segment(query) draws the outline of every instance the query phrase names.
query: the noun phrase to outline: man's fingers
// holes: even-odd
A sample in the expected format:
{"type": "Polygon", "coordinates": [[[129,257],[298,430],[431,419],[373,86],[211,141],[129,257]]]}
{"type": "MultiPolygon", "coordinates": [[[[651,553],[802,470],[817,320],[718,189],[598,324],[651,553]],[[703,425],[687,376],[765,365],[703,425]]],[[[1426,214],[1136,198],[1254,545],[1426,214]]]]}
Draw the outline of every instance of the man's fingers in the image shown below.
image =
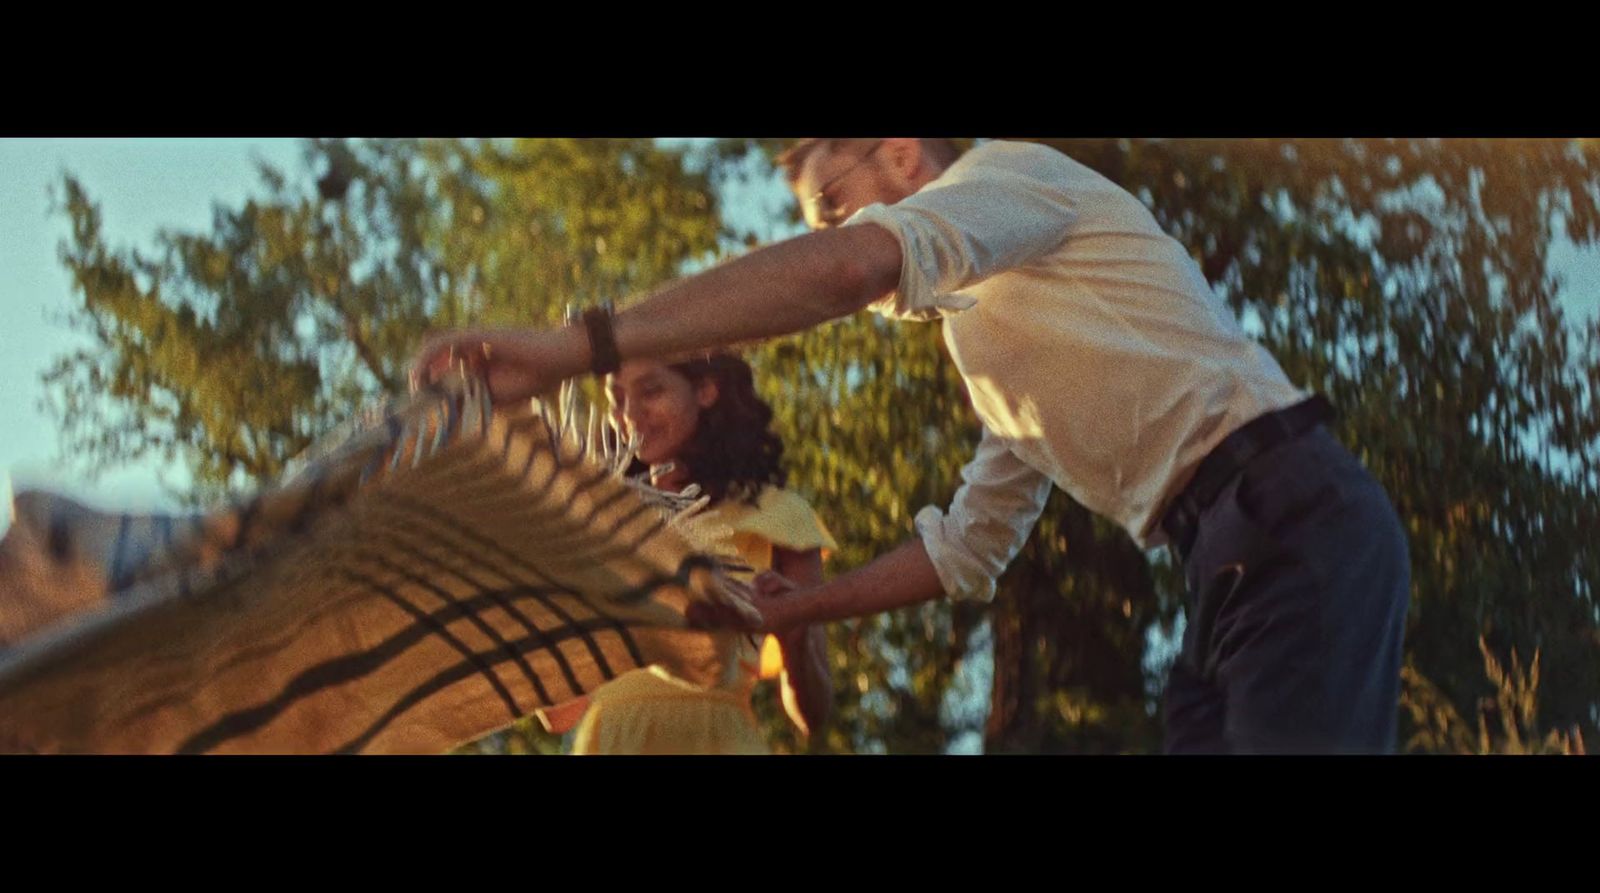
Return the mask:
{"type": "Polygon", "coordinates": [[[757,593],[764,596],[773,596],[783,594],[796,588],[793,582],[774,572],[769,571],[759,574],[754,581],[754,587],[757,593]]]}

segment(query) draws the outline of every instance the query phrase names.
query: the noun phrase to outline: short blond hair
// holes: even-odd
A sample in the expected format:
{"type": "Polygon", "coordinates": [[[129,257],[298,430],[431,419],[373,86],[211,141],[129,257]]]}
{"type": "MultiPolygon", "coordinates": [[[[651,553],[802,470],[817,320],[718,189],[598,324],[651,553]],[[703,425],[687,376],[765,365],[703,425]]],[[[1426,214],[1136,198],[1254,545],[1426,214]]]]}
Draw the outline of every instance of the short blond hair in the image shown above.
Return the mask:
{"type": "MultiPolygon", "coordinates": [[[[777,156],[774,163],[784,171],[786,180],[791,187],[797,182],[806,158],[819,149],[833,152],[853,148],[866,149],[879,140],[875,138],[808,138],[798,140],[777,156]]],[[[949,138],[920,138],[923,150],[935,163],[946,167],[962,154],[954,140],[949,138]]]]}

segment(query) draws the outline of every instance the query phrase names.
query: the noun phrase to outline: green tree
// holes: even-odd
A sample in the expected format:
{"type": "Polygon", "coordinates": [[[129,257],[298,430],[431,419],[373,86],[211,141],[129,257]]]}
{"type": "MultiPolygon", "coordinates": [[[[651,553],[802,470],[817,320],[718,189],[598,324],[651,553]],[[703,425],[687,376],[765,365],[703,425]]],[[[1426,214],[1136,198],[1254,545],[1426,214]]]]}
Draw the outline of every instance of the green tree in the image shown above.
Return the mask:
{"type": "MultiPolygon", "coordinates": [[[[161,233],[153,254],[106,245],[97,207],[81,182],[66,176],[59,199],[72,231],[61,252],[80,301],[70,318],[92,337],[92,347],[60,358],[45,375],[51,406],[62,421],[66,451],[94,471],[152,456],[186,463],[196,484],[186,497],[198,503],[257,486],[280,475],[286,461],[368,401],[404,390],[406,364],[429,327],[558,321],[568,303],[585,304],[659,284],[690,260],[712,256],[724,239],[707,164],[647,140],[310,141],[305,151],[306,178],[262,166],[263,195],[237,208],[216,207],[209,233],[161,233]]],[[[500,752],[551,752],[557,742],[526,723],[479,746],[500,752]]]]}
{"type": "MultiPolygon", "coordinates": [[[[1547,670],[1541,714],[1546,725],[1596,730],[1600,689],[1600,554],[1593,538],[1600,443],[1600,322],[1576,327],[1564,320],[1545,256],[1558,226],[1578,244],[1594,244],[1600,222],[1600,146],[1574,141],[1171,141],[1078,140],[1050,142],[1140,196],[1164,228],[1189,248],[1210,281],[1299,384],[1328,394],[1343,411],[1336,432],[1387,487],[1410,533],[1414,571],[1407,685],[1432,684],[1453,704],[1469,705],[1495,692],[1474,646],[1481,632],[1500,649],[1542,650],[1547,670]]],[[[827,747],[846,749],[883,741],[891,750],[935,751],[949,742],[946,697],[977,628],[994,650],[994,689],[985,738],[989,751],[1149,751],[1160,746],[1157,694],[1172,653],[1146,642],[1175,639],[1180,629],[1181,585],[1165,554],[1143,555],[1122,533],[1057,493],[990,610],[935,604],[841,628],[835,643],[842,679],[840,720],[827,747]]],[[[902,539],[918,506],[950,498],[977,428],[932,327],[894,326],[865,317],[765,348],[764,386],[777,400],[799,474],[845,542],[842,566],[851,566],[902,539]]]]}
{"type": "Polygon", "coordinates": [[[656,284],[675,275],[683,261],[716,251],[721,230],[708,172],[689,169],[684,153],[641,140],[405,141],[312,141],[305,150],[308,169],[323,172],[315,187],[266,166],[260,170],[266,194],[235,209],[217,207],[208,234],[162,233],[153,255],[105,245],[98,209],[77,179],[66,177],[59,201],[73,228],[61,254],[80,300],[72,321],[93,337],[93,347],[59,359],[45,379],[63,427],[67,452],[97,469],[154,455],[190,464],[200,499],[272,479],[290,458],[368,399],[404,390],[405,365],[428,327],[557,321],[567,303],[586,303],[656,284]]]}
{"type": "MultiPolygon", "coordinates": [[[[1544,262],[1555,231],[1588,245],[1600,236],[1600,147],[1593,142],[1380,140],[1238,141],[1052,140],[1052,144],[1131,190],[1194,255],[1212,284],[1300,385],[1327,393],[1343,411],[1336,430],[1389,490],[1411,537],[1413,589],[1402,740],[1425,750],[1458,748],[1428,715],[1469,715],[1517,674],[1483,670],[1488,651],[1540,656],[1539,693],[1517,688],[1521,741],[1535,728],[1573,729],[1592,740],[1600,726],[1600,555],[1593,540],[1600,484],[1600,323],[1569,325],[1544,262]]],[[[771,182],[772,141],[726,140],[687,149],[641,140],[310,142],[306,162],[317,185],[264,169],[267,196],[236,210],[218,208],[211,233],[164,235],[156,258],[107,248],[86,190],[69,178],[63,203],[74,230],[62,253],[82,300],[76,316],[97,347],[61,360],[48,377],[70,449],[101,467],[156,453],[189,461],[205,498],[275,476],[284,460],[374,394],[397,389],[404,360],[427,326],[555,321],[564,304],[634,293],[749,244],[798,231],[791,204],[759,208],[735,222],[723,197],[771,182]]],[[[779,750],[941,752],[957,736],[981,733],[989,751],[1151,751],[1160,746],[1159,690],[1182,615],[1178,577],[1164,553],[1144,554],[1122,533],[1057,493],[992,605],[937,603],[832,628],[837,720],[807,743],[798,740],[769,697],[756,702],[779,750]],[[992,697],[982,689],[992,652],[992,697]]],[[[776,409],[794,486],[814,501],[842,544],[834,568],[854,567],[906,538],[916,509],[950,499],[979,427],[934,325],[891,324],[865,314],[755,350],[760,387],[776,409]]],[[[476,749],[549,752],[554,744],[526,723],[476,749]]]]}

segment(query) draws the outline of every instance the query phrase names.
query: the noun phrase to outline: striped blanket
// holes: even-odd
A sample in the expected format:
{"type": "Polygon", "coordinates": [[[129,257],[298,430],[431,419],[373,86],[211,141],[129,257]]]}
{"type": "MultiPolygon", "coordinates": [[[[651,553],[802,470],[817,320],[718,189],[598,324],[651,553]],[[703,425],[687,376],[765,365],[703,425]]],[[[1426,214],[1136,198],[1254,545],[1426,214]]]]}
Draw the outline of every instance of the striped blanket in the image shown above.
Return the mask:
{"type": "Polygon", "coordinates": [[[454,379],[365,416],[320,444],[279,484],[228,510],[185,517],[102,513],[46,492],[18,494],[13,526],[0,546],[0,752],[183,753],[438,753],[580,696],[629,669],[658,663],[685,679],[712,686],[734,671],[735,635],[689,630],[683,618],[689,602],[709,598],[749,610],[727,576],[726,533],[697,522],[693,505],[624,479],[628,451],[598,423],[576,426],[569,389],[557,412],[537,402],[512,409],[492,407],[484,390],[471,379],[454,379]]]}

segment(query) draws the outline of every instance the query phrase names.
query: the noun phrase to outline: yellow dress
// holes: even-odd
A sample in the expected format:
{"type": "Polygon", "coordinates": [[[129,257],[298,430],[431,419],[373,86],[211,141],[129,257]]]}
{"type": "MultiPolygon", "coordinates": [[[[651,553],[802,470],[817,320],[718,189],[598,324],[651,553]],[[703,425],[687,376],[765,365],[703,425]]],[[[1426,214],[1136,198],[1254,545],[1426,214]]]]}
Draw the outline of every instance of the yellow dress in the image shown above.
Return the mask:
{"type": "MultiPolygon", "coordinates": [[[[726,685],[708,690],[682,681],[658,666],[628,671],[595,691],[574,735],[572,753],[580,755],[615,754],[770,754],[749,704],[757,678],[774,675],[779,661],[776,641],[769,636],[759,652],[747,642],[734,679],[726,685]]],[[[729,500],[707,511],[734,530],[734,544],[745,563],[759,572],[772,568],[774,546],[800,552],[815,548],[830,551],[837,548],[833,538],[809,504],[795,492],[769,486],[760,493],[757,505],[729,500]]]]}

